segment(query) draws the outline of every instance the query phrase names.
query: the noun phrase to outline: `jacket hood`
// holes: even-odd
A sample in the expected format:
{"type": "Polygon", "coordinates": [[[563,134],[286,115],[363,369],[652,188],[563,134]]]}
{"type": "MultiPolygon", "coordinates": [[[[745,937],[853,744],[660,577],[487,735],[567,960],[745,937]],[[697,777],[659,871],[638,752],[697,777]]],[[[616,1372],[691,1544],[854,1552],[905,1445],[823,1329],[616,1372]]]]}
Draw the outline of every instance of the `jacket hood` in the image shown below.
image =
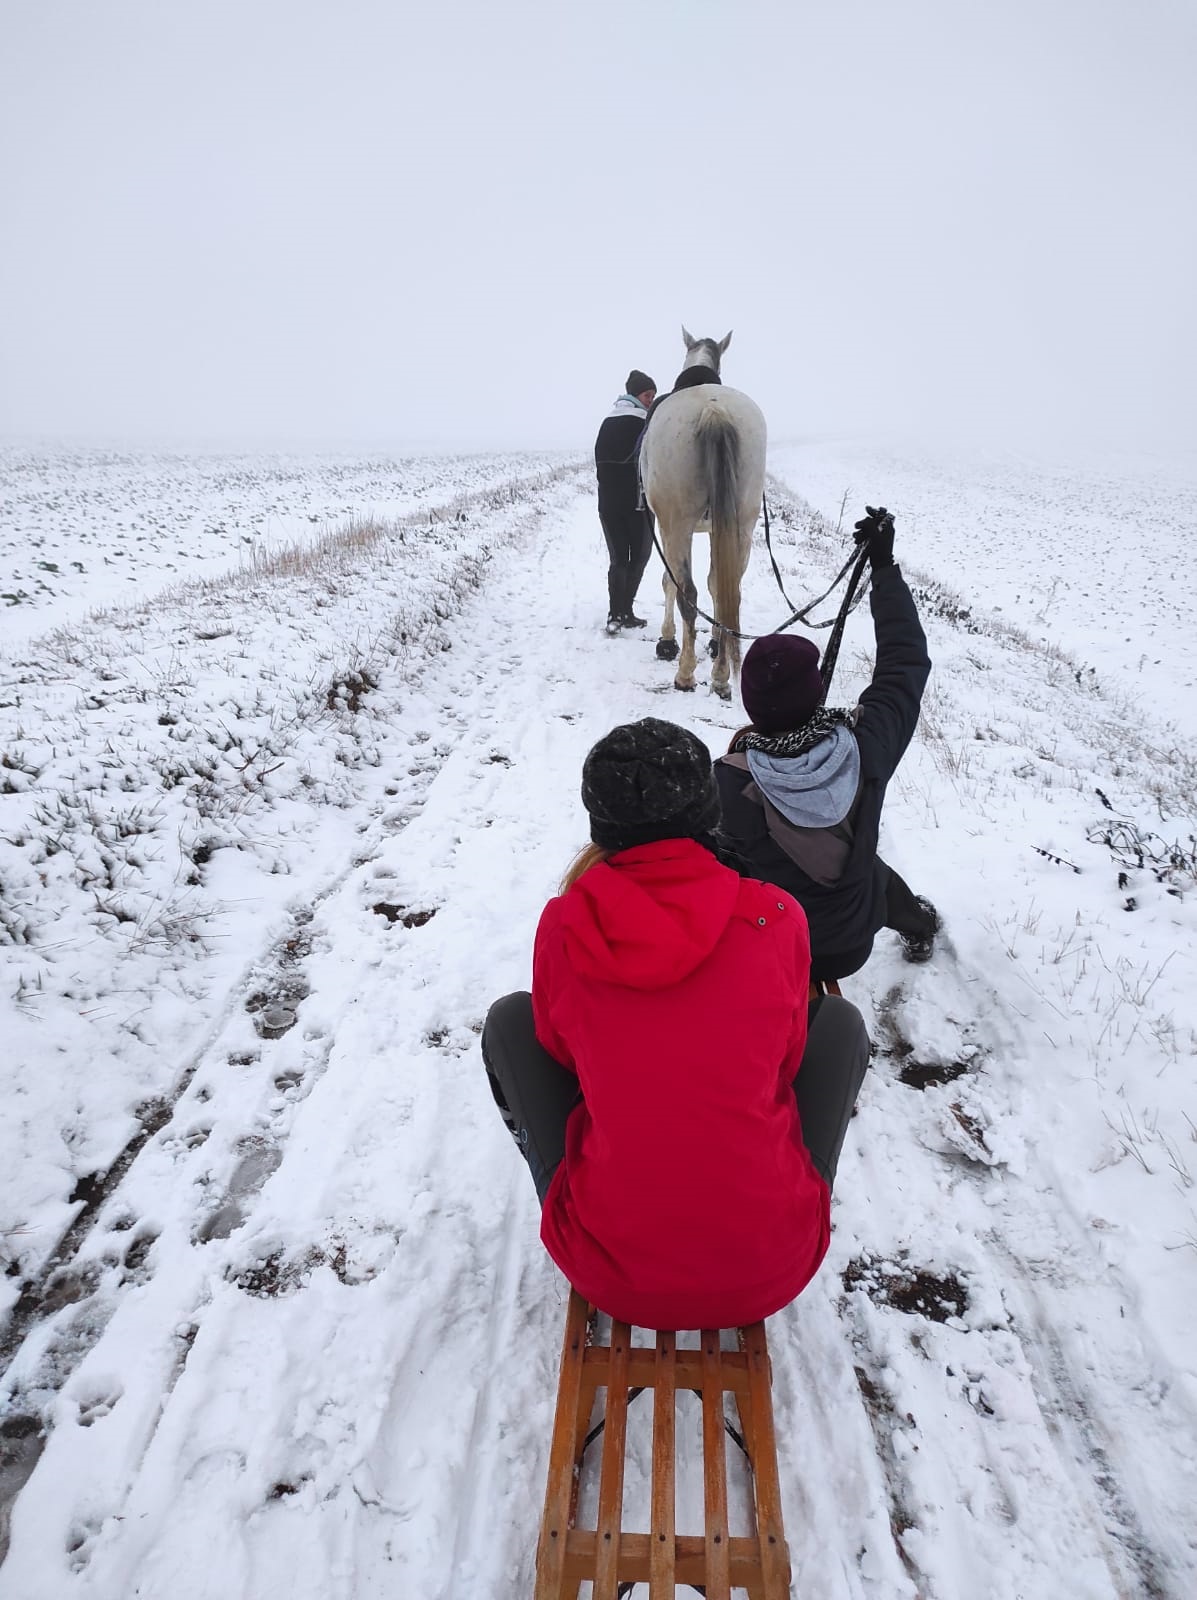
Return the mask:
{"type": "Polygon", "coordinates": [[[748,768],[757,786],[788,821],[799,827],[828,828],[838,824],[850,811],[860,784],[861,760],[858,742],[847,726],[837,726],[828,737],[796,756],[778,756],[750,747],[747,752],[748,768]]]}
{"type": "Polygon", "coordinates": [[[652,991],[682,981],[711,955],[735,911],[742,879],[693,839],[660,841],[626,850],[589,869],[561,898],[561,926],[567,958],[581,976],[652,991]]]}

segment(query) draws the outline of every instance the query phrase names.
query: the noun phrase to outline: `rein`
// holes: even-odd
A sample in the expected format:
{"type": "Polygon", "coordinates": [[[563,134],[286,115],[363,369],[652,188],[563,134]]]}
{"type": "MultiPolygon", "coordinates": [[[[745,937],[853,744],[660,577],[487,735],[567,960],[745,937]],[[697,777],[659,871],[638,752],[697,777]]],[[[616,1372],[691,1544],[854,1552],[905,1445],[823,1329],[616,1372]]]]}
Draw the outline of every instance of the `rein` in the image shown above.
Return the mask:
{"type": "MultiPolygon", "coordinates": [[[[785,631],[798,621],[815,630],[831,628],[832,632],[822,656],[821,673],[825,697],[829,689],[848,616],[865,593],[862,583],[868,558],[867,544],[862,544],[853,551],[823,594],[796,609],[779,625],[765,634],[751,634],[727,628],[694,602],[695,613],[721,632],[742,641],[750,641],[785,631]],[[810,621],[809,613],[826,600],[846,577],[847,585],[837,615],[820,622],[810,621]]],[[[766,542],[778,586],[787,605],[794,606],[784,589],[770,540],[767,501],[763,501],[766,542]]],[[[654,524],[652,535],[655,547],[667,574],[680,598],[684,592],[666,558],[654,524]]]]}

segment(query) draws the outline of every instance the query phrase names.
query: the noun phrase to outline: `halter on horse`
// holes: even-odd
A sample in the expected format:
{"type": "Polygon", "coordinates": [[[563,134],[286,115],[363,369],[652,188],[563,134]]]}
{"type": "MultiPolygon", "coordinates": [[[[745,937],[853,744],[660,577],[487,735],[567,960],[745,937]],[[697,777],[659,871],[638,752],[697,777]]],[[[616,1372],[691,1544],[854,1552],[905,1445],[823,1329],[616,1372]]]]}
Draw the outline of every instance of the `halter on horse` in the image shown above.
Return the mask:
{"type": "Polygon", "coordinates": [[[710,529],[711,559],[708,580],[717,627],[717,648],[711,681],[712,691],[729,700],[731,668],[739,665],[740,588],[764,491],[766,430],[764,416],[751,398],[718,382],[720,359],[731,340],[695,339],[682,327],[687,354],[683,375],[688,383],[656,403],[642,439],[640,462],[646,500],[658,522],[667,571],[663,579],[665,613],[657,655],[671,661],[678,653],[673,609],[675,593],[683,621],[683,644],[674,683],[678,690],[693,690],[696,661],[695,638],[697,591],[690,564],[693,533],[710,529]],[[692,383],[692,368],[710,369],[713,381],[692,383]]]}

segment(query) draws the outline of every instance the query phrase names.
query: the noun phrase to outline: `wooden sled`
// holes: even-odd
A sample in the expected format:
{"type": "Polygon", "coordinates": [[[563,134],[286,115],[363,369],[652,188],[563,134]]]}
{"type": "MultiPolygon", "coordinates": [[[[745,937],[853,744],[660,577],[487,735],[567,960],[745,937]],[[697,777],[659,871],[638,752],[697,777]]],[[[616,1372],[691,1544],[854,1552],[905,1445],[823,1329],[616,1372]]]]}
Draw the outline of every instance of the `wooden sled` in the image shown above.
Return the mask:
{"type": "Polygon", "coordinates": [[[650,1600],[672,1600],[679,1585],[700,1586],[708,1600],[729,1600],[733,1590],[746,1591],[751,1600],[789,1600],[791,1567],[782,1518],[771,1394],[771,1370],[763,1322],[736,1329],[737,1350],[722,1350],[719,1330],[703,1330],[698,1350],[678,1350],[674,1332],[657,1332],[655,1346],[633,1346],[630,1325],[613,1321],[608,1344],[597,1342],[597,1317],[580,1293],[570,1290],[543,1518],[537,1554],[535,1600],[577,1600],[581,1582],[590,1580],[594,1600],[618,1600],[636,1583],[648,1584],[650,1600]],[[704,1472],[705,1532],[679,1536],[675,1527],[675,1401],[678,1388],[701,1395],[704,1472]],[[653,1394],[650,1533],[625,1532],[621,1527],[628,1400],[643,1389],[653,1394]],[[729,1537],[724,1392],[733,1393],[751,1476],[752,1528],[748,1537],[729,1537]],[[577,1526],[581,1464],[597,1389],[606,1389],[596,1527],[577,1526]]]}

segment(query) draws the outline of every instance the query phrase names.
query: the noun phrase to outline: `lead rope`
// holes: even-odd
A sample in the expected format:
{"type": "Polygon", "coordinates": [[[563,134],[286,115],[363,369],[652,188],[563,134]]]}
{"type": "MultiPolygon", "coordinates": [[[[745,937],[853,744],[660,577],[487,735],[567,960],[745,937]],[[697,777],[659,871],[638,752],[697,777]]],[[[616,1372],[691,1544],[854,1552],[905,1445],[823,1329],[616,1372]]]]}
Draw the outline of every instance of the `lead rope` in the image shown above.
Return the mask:
{"type": "MultiPolygon", "coordinates": [[[[825,591],[802,607],[794,610],[779,625],[763,634],[752,634],[727,628],[694,602],[695,614],[705,620],[714,628],[742,641],[751,641],[769,634],[783,632],[798,621],[815,630],[831,627],[836,628],[835,647],[838,653],[838,644],[847,616],[863,597],[863,591],[860,587],[860,576],[867,559],[867,551],[862,547],[853,551],[825,591]],[[849,587],[836,617],[817,622],[810,619],[809,613],[826,600],[850,573],[849,587]]],[[[654,520],[652,531],[653,543],[668,576],[680,597],[683,590],[669,564],[657,534],[654,520]]],[[[783,589],[783,598],[792,606],[783,589]]]]}
{"type": "Polygon", "coordinates": [[[793,609],[793,604],[785,590],[780,571],[773,550],[771,540],[771,527],[767,497],[763,493],[762,498],[762,509],[764,525],[765,541],[775,578],[780,592],[785,603],[793,609]]]}
{"type": "Polygon", "coordinates": [[[853,558],[852,568],[844,598],[836,618],[821,660],[820,672],[823,688],[822,703],[826,702],[835,668],[847,618],[858,599],[857,590],[863,596],[862,580],[868,559],[868,544],[862,541],[853,558]]]}

